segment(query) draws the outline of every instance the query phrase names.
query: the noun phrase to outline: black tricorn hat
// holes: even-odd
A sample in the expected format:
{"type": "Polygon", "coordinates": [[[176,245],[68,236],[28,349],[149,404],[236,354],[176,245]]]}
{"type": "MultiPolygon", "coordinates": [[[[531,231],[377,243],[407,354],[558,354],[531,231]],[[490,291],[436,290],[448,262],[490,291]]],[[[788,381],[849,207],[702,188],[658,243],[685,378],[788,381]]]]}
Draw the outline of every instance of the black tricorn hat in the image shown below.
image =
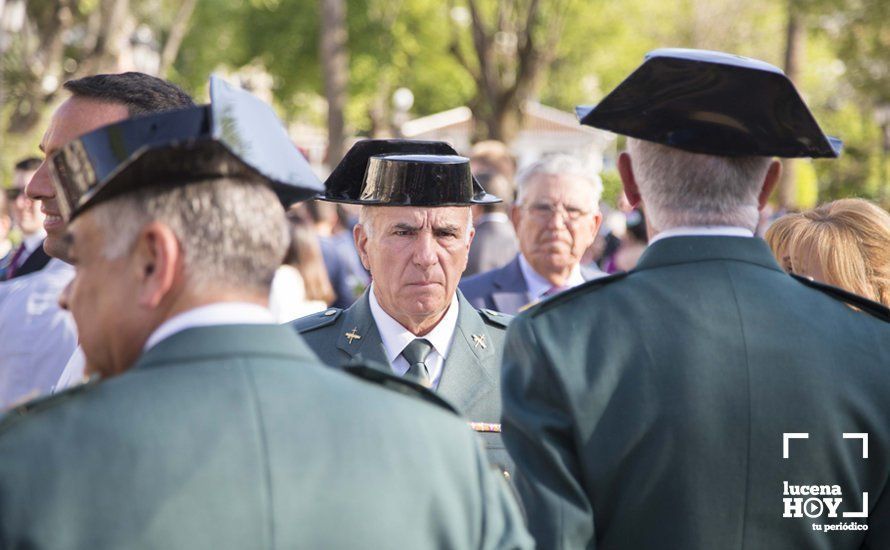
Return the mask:
{"type": "Polygon", "coordinates": [[[329,201],[354,204],[388,206],[457,206],[501,202],[499,198],[487,193],[471,174],[468,159],[459,155],[446,142],[398,139],[386,140],[372,139],[356,142],[335,168],[325,182],[325,193],[318,198],[329,201]]]}
{"type": "Polygon", "coordinates": [[[222,177],[258,179],[268,184],[286,207],[295,202],[314,197],[322,188],[321,183],[289,138],[283,126],[269,106],[247,92],[233,87],[213,76],[210,83],[211,104],[202,106],[130,118],[98,129],[69,142],[51,158],[51,169],[61,214],[66,220],[75,217],[87,208],[121,194],[143,187],[162,185],[178,185],[222,177]]]}
{"type": "Polygon", "coordinates": [[[843,143],[824,134],[790,80],[781,70],[765,62],[719,52],[684,49],[658,49],[647,54],[644,63],[594,107],[576,107],[581,124],[693,152],[723,156],[838,157],[843,143]]]}

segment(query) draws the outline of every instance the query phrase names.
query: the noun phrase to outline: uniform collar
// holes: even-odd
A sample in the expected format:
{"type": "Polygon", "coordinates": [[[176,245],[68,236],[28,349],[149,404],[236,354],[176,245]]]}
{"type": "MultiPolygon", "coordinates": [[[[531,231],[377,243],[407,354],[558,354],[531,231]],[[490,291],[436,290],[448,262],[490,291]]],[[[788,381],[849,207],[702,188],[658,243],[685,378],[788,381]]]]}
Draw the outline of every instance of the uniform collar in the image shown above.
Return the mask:
{"type": "Polygon", "coordinates": [[[722,260],[745,262],[781,272],[781,268],[776,261],[765,241],[759,238],[724,236],[677,236],[660,240],[649,245],[638,262],[634,271],[707,261],[722,260]]]}
{"type": "Polygon", "coordinates": [[[275,324],[275,319],[268,309],[253,303],[243,302],[221,302],[191,309],[168,319],[155,329],[148,339],[143,349],[143,353],[167,338],[181,331],[191,328],[221,325],[250,324],[275,324]]]}
{"type": "MultiPolygon", "coordinates": [[[[533,301],[539,299],[554,286],[551,282],[535,271],[523,254],[519,253],[519,267],[527,286],[529,299],[533,301]]],[[[583,284],[585,280],[582,274],[579,263],[573,266],[569,277],[564,286],[566,288],[571,288],[583,284]]]]}
{"type": "MultiPolygon", "coordinates": [[[[376,297],[373,282],[369,291],[369,301],[371,313],[380,335],[390,365],[402,352],[409,343],[418,337],[408,330],[383,310],[376,297]]],[[[447,358],[457,323],[458,319],[459,306],[456,294],[454,294],[446,314],[438,324],[427,334],[422,337],[428,340],[434,348],[443,358],[447,358]]]]}

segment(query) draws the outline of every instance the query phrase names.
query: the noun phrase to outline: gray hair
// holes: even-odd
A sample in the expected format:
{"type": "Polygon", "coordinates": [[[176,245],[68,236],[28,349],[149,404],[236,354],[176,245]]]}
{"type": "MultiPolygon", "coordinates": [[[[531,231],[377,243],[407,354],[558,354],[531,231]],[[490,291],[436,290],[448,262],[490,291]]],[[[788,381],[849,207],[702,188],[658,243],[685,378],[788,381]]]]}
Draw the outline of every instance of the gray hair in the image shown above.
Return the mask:
{"type": "Polygon", "coordinates": [[[183,250],[187,283],[196,288],[225,288],[248,289],[268,293],[275,271],[281,264],[289,242],[288,228],[284,211],[272,190],[256,182],[225,179],[218,179],[179,186],[145,188],[119,196],[95,207],[94,218],[105,239],[104,255],[110,259],[119,258],[131,250],[142,228],[148,223],[156,220],[170,227],[183,250]]]}
{"type": "Polygon", "coordinates": [[[581,161],[572,156],[564,154],[553,154],[540,159],[522,170],[517,177],[517,193],[516,204],[521,205],[533,181],[540,176],[570,176],[580,179],[589,185],[593,196],[591,208],[595,211],[599,211],[599,203],[603,189],[602,181],[598,174],[584,165],[581,161]]]}
{"type": "Polygon", "coordinates": [[[646,213],[653,227],[662,230],[685,226],[728,225],[754,229],[759,221],[758,197],[772,158],[755,156],[741,157],[725,157],[691,153],[652,142],[628,138],[627,149],[630,155],[635,178],[644,202],[646,213]]]}
{"type": "MultiPolygon", "coordinates": [[[[360,208],[358,222],[363,227],[365,232],[369,237],[372,235],[374,219],[375,219],[374,213],[378,211],[381,208],[399,208],[397,207],[369,206],[364,205],[360,208]]],[[[473,227],[473,218],[469,206],[467,206],[468,220],[465,234],[465,238],[469,240],[469,235],[470,231],[473,227]]]]}

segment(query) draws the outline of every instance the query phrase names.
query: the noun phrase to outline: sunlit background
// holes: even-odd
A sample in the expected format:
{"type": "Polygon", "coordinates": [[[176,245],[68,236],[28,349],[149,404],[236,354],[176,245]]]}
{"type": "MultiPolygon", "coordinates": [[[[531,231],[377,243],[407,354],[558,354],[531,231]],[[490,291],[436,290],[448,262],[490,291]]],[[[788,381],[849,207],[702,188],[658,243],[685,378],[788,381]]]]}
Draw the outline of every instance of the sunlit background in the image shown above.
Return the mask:
{"type": "Polygon", "coordinates": [[[463,152],[476,140],[491,138],[507,142],[522,165],[549,151],[564,151],[582,156],[604,172],[607,200],[613,201],[619,190],[613,157],[622,140],[577,125],[572,112],[574,105],[595,103],[641,62],[645,52],[660,47],[689,47],[721,50],[761,59],[783,68],[798,86],[824,130],[846,142],[840,161],[796,161],[787,171],[776,205],[794,210],[843,196],[871,197],[890,207],[890,34],[885,23],[890,19],[890,0],[831,1],[827,0],[505,0],[0,0],[0,126],[0,173],[6,186],[15,160],[35,153],[52,107],[67,96],[60,87],[65,80],[94,73],[138,70],[171,79],[205,102],[207,76],[214,71],[274,104],[294,140],[322,176],[355,138],[397,136],[448,140],[463,152]]]}

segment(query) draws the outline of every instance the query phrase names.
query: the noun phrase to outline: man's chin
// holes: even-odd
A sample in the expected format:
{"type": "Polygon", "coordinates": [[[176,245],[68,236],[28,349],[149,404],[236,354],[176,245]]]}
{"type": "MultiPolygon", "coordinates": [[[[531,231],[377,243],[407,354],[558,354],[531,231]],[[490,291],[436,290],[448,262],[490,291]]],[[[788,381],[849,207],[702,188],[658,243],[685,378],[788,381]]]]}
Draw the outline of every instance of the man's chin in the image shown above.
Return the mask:
{"type": "Polygon", "coordinates": [[[43,243],[44,251],[50,256],[61,260],[67,263],[71,263],[67,243],[62,239],[56,236],[48,234],[43,243]]]}

